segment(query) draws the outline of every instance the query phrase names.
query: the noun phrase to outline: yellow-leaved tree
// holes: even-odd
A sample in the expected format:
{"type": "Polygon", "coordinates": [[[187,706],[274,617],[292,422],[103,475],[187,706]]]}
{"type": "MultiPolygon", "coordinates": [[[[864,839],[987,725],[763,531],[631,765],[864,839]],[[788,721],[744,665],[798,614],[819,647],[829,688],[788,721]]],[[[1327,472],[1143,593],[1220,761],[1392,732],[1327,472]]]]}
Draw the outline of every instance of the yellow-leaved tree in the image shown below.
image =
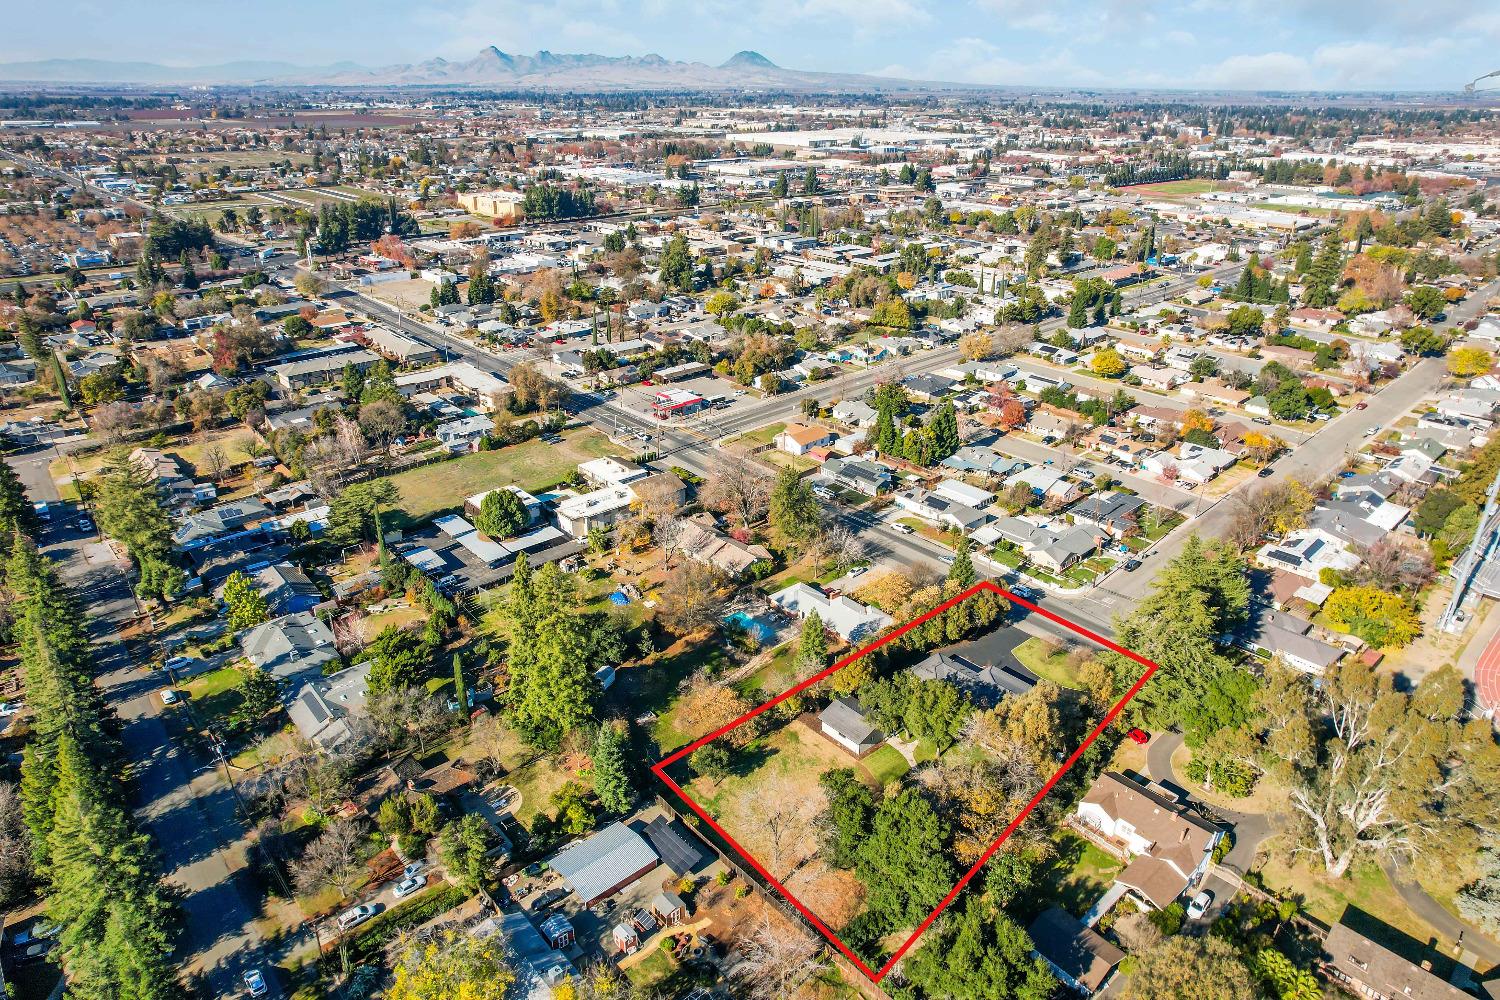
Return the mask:
{"type": "Polygon", "coordinates": [[[450,931],[435,940],[415,945],[404,954],[394,969],[392,986],[386,993],[387,1000],[503,1000],[515,981],[515,976],[506,959],[502,940],[495,936],[482,938],[450,931]]]}

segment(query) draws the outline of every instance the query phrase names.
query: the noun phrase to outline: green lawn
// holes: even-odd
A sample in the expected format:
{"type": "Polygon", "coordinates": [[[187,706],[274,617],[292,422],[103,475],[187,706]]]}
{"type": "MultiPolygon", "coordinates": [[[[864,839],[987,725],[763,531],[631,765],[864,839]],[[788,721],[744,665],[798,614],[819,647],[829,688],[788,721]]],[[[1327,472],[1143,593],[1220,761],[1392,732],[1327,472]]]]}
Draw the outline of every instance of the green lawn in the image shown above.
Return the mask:
{"type": "Polygon", "coordinates": [[[1055,838],[1057,853],[1043,874],[1043,897],[1052,899],[1074,916],[1081,916],[1101,896],[1106,892],[1116,876],[1124,868],[1123,863],[1077,835],[1061,831],[1055,838]]]}
{"type": "Polygon", "coordinates": [[[1048,655],[1046,647],[1042,640],[1036,637],[1030,637],[1012,650],[1018,661],[1038,676],[1064,687],[1080,690],[1084,688],[1067,652],[1061,651],[1048,655]]]}
{"type": "Polygon", "coordinates": [[[740,435],[734,442],[752,443],[758,445],[770,445],[775,437],[786,428],[786,423],[775,423],[740,435]]]}
{"type": "Polygon", "coordinates": [[[239,688],[245,677],[239,668],[227,666],[197,676],[180,685],[179,689],[187,694],[195,711],[205,722],[225,718],[237,708],[240,702],[239,688]]]}
{"type": "Polygon", "coordinates": [[[676,972],[676,963],[668,953],[659,949],[653,949],[652,953],[636,964],[626,967],[626,975],[632,984],[643,990],[652,990],[676,972]]]}
{"type": "Polygon", "coordinates": [[[1185,197],[1211,192],[1224,186],[1226,182],[1209,179],[1198,178],[1163,182],[1143,185],[1133,185],[1123,190],[1133,193],[1166,198],[1185,197]]]}
{"type": "Polygon", "coordinates": [[[460,508],[467,497],[492,488],[513,484],[533,493],[542,492],[568,479],[580,462],[608,455],[620,455],[621,451],[603,435],[593,431],[580,431],[567,434],[562,443],[554,445],[537,439],[489,452],[480,452],[402,472],[390,477],[402,494],[401,506],[412,523],[420,523],[443,511],[460,508]]]}
{"type": "Polygon", "coordinates": [[[905,759],[899,751],[887,744],[880,747],[863,759],[860,764],[885,787],[900,779],[910,768],[905,759]]]}

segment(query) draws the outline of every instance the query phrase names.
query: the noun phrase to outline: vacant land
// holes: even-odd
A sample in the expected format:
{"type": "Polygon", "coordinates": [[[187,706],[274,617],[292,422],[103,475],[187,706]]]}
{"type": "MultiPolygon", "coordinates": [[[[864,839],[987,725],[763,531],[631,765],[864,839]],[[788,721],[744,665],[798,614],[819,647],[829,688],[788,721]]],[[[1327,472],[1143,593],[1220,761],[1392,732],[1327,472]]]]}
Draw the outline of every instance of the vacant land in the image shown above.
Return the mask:
{"type": "Polygon", "coordinates": [[[390,479],[401,492],[401,506],[413,523],[427,520],[439,513],[462,505],[464,498],[492,488],[513,484],[533,493],[542,492],[568,479],[574,472],[578,463],[607,455],[622,455],[621,451],[603,435],[591,430],[568,433],[562,442],[554,445],[538,439],[488,452],[480,452],[399,473],[390,479]]]}

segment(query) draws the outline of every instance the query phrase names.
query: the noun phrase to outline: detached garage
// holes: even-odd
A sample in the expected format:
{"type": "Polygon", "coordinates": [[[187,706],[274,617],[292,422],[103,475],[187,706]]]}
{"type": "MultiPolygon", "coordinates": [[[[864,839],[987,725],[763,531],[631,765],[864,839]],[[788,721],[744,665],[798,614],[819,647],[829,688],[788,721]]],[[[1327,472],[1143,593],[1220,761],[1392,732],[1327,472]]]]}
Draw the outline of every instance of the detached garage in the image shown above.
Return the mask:
{"type": "Polygon", "coordinates": [[[642,836],[621,822],[615,823],[560,852],[549,864],[561,875],[569,889],[587,906],[613,895],[654,869],[659,863],[659,857],[642,836]]]}

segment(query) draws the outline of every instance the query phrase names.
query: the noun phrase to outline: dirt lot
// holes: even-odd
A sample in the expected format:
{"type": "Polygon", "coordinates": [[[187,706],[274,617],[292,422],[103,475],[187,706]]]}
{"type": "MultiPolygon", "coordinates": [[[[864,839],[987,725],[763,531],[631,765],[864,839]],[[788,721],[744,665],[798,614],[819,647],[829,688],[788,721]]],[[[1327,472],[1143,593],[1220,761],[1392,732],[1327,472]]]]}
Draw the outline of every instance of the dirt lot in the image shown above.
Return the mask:
{"type": "Polygon", "coordinates": [[[418,278],[386,282],[374,285],[364,290],[366,294],[399,308],[414,310],[421,306],[430,304],[430,296],[434,283],[424,279],[418,278]]]}

